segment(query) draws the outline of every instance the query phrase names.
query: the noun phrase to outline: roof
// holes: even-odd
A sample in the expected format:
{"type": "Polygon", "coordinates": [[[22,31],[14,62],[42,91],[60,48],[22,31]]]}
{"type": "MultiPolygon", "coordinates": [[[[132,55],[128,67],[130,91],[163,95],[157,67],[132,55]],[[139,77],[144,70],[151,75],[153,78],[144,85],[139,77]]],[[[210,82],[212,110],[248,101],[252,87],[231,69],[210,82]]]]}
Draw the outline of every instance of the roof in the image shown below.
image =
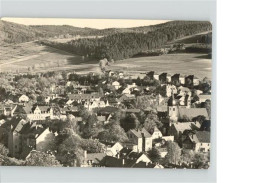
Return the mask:
{"type": "Polygon", "coordinates": [[[197,96],[201,99],[207,100],[207,99],[211,100],[211,95],[205,94],[201,94],[197,96]]]}
{"type": "Polygon", "coordinates": [[[108,106],[100,109],[99,109],[98,113],[102,114],[105,113],[113,113],[119,110],[117,107],[108,106]]]}
{"type": "Polygon", "coordinates": [[[99,98],[100,97],[99,94],[95,93],[92,93],[88,94],[68,94],[68,98],[71,100],[85,100],[93,98],[99,98]]]}
{"type": "Polygon", "coordinates": [[[157,106],[157,111],[160,112],[167,112],[168,110],[166,105],[159,105],[161,106],[157,106]]]}
{"type": "Polygon", "coordinates": [[[191,121],[191,119],[200,115],[201,115],[205,116],[208,121],[209,118],[206,108],[179,108],[179,112],[180,118],[183,118],[185,116],[189,118],[191,121]]]}
{"type": "Polygon", "coordinates": [[[140,109],[126,109],[125,111],[128,113],[139,113],[140,111],[140,109]]]}
{"type": "Polygon", "coordinates": [[[197,122],[179,122],[177,123],[173,123],[173,125],[175,128],[177,132],[182,132],[186,130],[191,130],[200,128],[200,124],[197,122]]]}
{"type": "Polygon", "coordinates": [[[145,135],[143,136],[148,138],[152,136],[151,135],[148,131],[147,133],[147,129],[146,131],[143,127],[141,130],[137,129],[138,130],[132,129],[128,131],[132,132],[136,137],[141,138],[142,138],[142,134],[145,135]]]}
{"type": "Polygon", "coordinates": [[[204,131],[198,131],[196,132],[196,136],[197,138],[199,143],[210,143],[210,132],[204,131]]]}
{"type": "Polygon", "coordinates": [[[87,160],[92,160],[93,162],[91,163],[95,164],[99,164],[103,159],[106,155],[105,153],[88,153],[87,156],[87,160]]]}
{"type": "Polygon", "coordinates": [[[142,155],[143,155],[147,156],[145,154],[141,152],[142,153],[135,152],[131,152],[126,156],[129,158],[135,160],[139,159],[142,155]]]}
{"type": "Polygon", "coordinates": [[[179,90],[183,92],[190,92],[190,89],[186,87],[181,86],[180,88],[179,86],[179,90]]]}
{"type": "Polygon", "coordinates": [[[21,132],[23,128],[28,122],[23,119],[19,119],[18,117],[17,121],[12,121],[14,122],[10,124],[13,126],[12,131],[14,131],[20,133],[21,132]]]}

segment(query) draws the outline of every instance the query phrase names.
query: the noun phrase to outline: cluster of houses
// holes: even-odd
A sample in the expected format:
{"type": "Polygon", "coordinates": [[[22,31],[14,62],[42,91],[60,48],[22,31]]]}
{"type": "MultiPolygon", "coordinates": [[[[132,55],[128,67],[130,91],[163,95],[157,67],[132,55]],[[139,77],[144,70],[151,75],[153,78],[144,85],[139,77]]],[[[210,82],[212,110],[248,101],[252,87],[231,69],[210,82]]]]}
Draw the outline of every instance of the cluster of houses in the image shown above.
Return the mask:
{"type": "MultiPolygon", "coordinates": [[[[152,79],[159,80],[164,91],[164,95],[158,94],[152,99],[155,104],[155,109],[159,120],[163,123],[163,127],[159,129],[156,127],[151,131],[148,132],[145,128],[139,129],[131,129],[126,132],[129,141],[123,143],[119,142],[102,142],[106,147],[106,151],[102,153],[92,153],[84,152],[84,162],[80,165],[83,167],[90,167],[97,166],[108,167],[165,168],[160,164],[152,162],[147,153],[154,147],[158,149],[163,159],[168,154],[165,142],[170,141],[177,143],[183,149],[188,149],[197,152],[206,153],[210,151],[210,115],[205,107],[196,108],[192,107],[192,90],[184,84],[195,86],[200,85],[200,80],[192,75],[185,77],[179,74],[171,75],[165,73],[157,74],[153,72],[149,72],[144,75],[152,79]],[[203,121],[196,119],[200,116],[203,116],[203,121]]],[[[113,90],[118,92],[117,97],[110,97],[109,90],[102,93],[92,89],[88,86],[79,85],[69,81],[64,87],[73,86],[73,92],[67,93],[63,90],[61,86],[54,86],[52,95],[46,97],[44,105],[30,102],[30,98],[24,94],[19,95],[16,101],[7,100],[0,102],[0,115],[6,117],[0,119],[0,137],[2,142],[7,146],[12,157],[21,158],[26,158],[32,150],[41,150],[51,137],[55,136],[42,121],[58,119],[65,120],[70,117],[78,121],[83,121],[79,114],[79,105],[84,106],[87,110],[96,114],[98,121],[106,124],[118,109],[120,105],[126,101],[137,100],[138,96],[135,95],[135,91],[146,90],[150,88],[137,86],[135,82],[128,84],[124,87],[121,86],[119,81],[114,81],[106,85],[113,90]],[[58,101],[63,101],[62,105],[57,105],[58,101]],[[27,116],[23,119],[21,115],[27,116]],[[99,109],[98,112],[94,109],[99,109]]],[[[210,94],[205,94],[200,90],[195,90],[196,94],[199,98],[195,103],[200,104],[212,99],[210,94]]],[[[124,108],[125,113],[139,113],[141,109],[137,108],[124,108]]],[[[115,73],[110,71],[108,75],[109,77],[117,74],[119,78],[124,78],[123,72],[115,73]]],[[[152,109],[147,109],[147,113],[152,109]]]]}

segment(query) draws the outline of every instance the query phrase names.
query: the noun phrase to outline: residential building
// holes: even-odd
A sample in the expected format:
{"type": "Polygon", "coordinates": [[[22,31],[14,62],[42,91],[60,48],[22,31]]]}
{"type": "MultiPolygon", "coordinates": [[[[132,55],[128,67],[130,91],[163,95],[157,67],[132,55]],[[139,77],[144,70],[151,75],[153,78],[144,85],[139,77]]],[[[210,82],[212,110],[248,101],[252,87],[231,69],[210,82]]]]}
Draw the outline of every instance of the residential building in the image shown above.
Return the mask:
{"type": "Polygon", "coordinates": [[[127,132],[127,136],[128,136],[130,142],[136,145],[137,145],[137,152],[142,152],[149,151],[152,147],[152,137],[150,133],[148,132],[143,128],[141,130],[139,129],[132,129],[127,132]]]}

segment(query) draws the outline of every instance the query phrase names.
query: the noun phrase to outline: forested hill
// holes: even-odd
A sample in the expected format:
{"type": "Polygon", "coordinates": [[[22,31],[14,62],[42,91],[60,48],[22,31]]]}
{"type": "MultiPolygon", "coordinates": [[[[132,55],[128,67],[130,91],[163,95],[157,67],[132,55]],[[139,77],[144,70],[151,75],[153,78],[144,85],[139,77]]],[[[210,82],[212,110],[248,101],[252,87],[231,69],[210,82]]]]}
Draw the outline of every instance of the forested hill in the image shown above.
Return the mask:
{"type": "Polygon", "coordinates": [[[0,43],[19,43],[37,40],[40,39],[51,38],[56,36],[57,37],[62,36],[60,37],[65,37],[69,35],[72,36],[105,36],[114,34],[118,33],[133,32],[145,32],[153,30],[158,26],[148,26],[132,28],[117,28],[101,29],[85,28],[75,27],[67,25],[34,25],[28,26],[20,24],[0,20],[0,43]]]}
{"type": "Polygon", "coordinates": [[[66,25],[60,26],[52,25],[32,26],[28,26],[20,24],[0,20],[0,42],[9,43],[19,43],[31,41],[41,39],[53,37],[55,36],[66,35],[68,34],[74,36],[78,35],[87,36],[91,31],[95,31],[97,29],[85,28],[80,28],[66,25]]]}
{"type": "Polygon", "coordinates": [[[187,21],[173,21],[162,24],[145,27],[132,28],[128,29],[130,32],[117,33],[97,39],[86,39],[88,38],[73,40],[66,43],[62,43],[47,41],[42,41],[42,43],[53,47],[80,55],[88,57],[92,59],[100,59],[104,58],[118,60],[128,58],[133,56],[138,53],[142,51],[154,49],[159,48],[167,42],[176,40],[176,39],[206,31],[211,31],[212,27],[209,22],[187,21]]]}

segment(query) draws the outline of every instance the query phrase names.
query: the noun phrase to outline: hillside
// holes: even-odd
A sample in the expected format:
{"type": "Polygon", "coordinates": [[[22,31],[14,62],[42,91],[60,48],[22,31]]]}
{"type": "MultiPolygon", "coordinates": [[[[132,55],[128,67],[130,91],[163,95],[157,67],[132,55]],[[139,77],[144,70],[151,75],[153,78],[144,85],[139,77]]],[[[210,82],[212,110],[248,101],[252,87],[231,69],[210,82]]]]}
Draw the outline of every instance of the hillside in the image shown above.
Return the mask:
{"type": "Polygon", "coordinates": [[[57,36],[61,36],[72,35],[72,36],[79,35],[85,36],[90,34],[88,33],[91,31],[95,31],[95,29],[87,28],[81,28],[65,25],[59,26],[53,25],[33,26],[28,26],[15,23],[8,22],[6,21],[0,20],[0,42],[5,43],[19,43],[31,41],[41,39],[53,37],[57,36]]]}
{"type": "Polygon", "coordinates": [[[41,39],[56,37],[66,38],[68,36],[74,36],[78,35],[81,36],[105,36],[122,33],[146,33],[157,30],[163,28],[178,26],[182,25],[185,22],[185,24],[192,24],[195,22],[191,21],[171,21],[161,24],[153,25],[149,26],[145,26],[130,28],[116,28],[100,29],[86,28],[88,27],[83,28],[66,25],[59,26],[55,25],[36,25],[28,26],[20,24],[0,20],[0,43],[19,43],[31,41],[41,39]]]}
{"type": "Polygon", "coordinates": [[[132,57],[140,52],[148,50],[160,48],[167,43],[175,40],[180,38],[196,34],[207,31],[211,31],[212,27],[209,22],[189,21],[173,21],[167,23],[150,26],[133,28],[125,29],[115,29],[115,31],[122,31],[126,30],[125,32],[117,33],[110,35],[97,39],[88,39],[88,38],[73,40],[69,42],[63,43],[56,42],[52,41],[41,41],[41,44],[43,44],[59,49],[79,55],[86,56],[84,57],[96,60],[106,58],[110,59],[119,60],[132,57]]]}

